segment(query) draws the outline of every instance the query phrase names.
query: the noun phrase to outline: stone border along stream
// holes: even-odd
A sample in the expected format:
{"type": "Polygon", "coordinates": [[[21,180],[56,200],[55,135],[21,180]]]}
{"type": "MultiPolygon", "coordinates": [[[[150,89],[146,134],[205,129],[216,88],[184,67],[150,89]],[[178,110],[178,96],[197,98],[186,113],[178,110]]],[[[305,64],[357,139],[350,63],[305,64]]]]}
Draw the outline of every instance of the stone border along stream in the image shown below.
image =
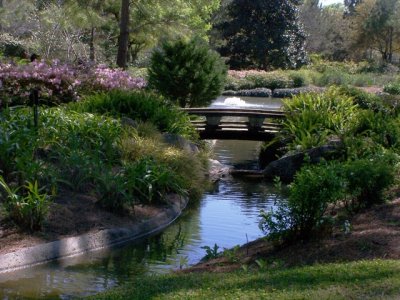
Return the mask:
{"type": "Polygon", "coordinates": [[[74,237],[65,238],[55,241],[21,249],[14,252],[8,253],[0,256],[0,273],[10,272],[57,260],[63,259],[84,254],[93,251],[103,249],[108,249],[114,246],[142,238],[161,231],[173,223],[182,213],[188,203],[188,199],[177,197],[180,201],[174,201],[169,208],[149,219],[140,223],[124,228],[115,228],[107,229],[94,233],[89,233],[74,237]]]}

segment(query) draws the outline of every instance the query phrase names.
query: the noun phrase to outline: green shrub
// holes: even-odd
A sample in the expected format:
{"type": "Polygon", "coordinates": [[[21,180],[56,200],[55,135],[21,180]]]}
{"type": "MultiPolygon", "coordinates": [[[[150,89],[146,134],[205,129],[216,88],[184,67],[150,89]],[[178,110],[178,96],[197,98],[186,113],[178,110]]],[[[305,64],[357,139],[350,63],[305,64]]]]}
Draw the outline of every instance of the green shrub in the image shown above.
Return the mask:
{"type": "Polygon", "coordinates": [[[400,121],[399,117],[394,117],[390,115],[383,112],[374,113],[373,111],[367,110],[359,114],[353,130],[352,129],[353,135],[363,137],[370,138],[373,142],[382,147],[389,149],[399,149],[400,143],[400,121]]]}
{"type": "Polygon", "coordinates": [[[370,86],[378,83],[376,82],[375,78],[375,74],[355,74],[350,77],[350,84],[360,87],[366,86],[370,86]]]}
{"type": "Polygon", "coordinates": [[[322,73],[317,79],[315,83],[318,86],[342,85],[349,84],[351,80],[351,76],[349,74],[337,69],[330,69],[332,70],[327,70],[322,73]]]}
{"type": "Polygon", "coordinates": [[[322,229],[328,220],[326,216],[328,205],[336,202],[344,197],[345,187],[345,183],[343,179],[340,175],[340,165],[332,163],[313,166],[304,166],[295,176],[294,182],[289,187],[289,196],[287,202],[279,202],[277,210],[269,212],[264,212],[261,214],[262,218],[260,225],[261,229],[267,234],[269,239],[274,240],[282,239],[285,241],[300,239],[307,239],[311,237],[320,229],[322,229]]]}
{"type": "Polygon", "coordinates": [[[116,143],[122,131],[121,123],[116,120],[87,113],[78,113],[58,108],[41,109],[39,117],[40,123],[37,129],[30,125],[32,121],[32,112],[27,109],[4,110],[0,115],[0,165],[3,175],[7,181],[23,185],[25,181],[38,181],[41,186],[45,186],[50,190],[57,182],[65,184],[75,190],[83,190],[91,183],[97,167],[103,164],[113,164],[119,161],[119,151],[116,143]]]}
{"type": "Polygon", "coordinates": [[[136,162],[147,157],[161,165],[168,166],[169,170],[173,173],[171,179],[176,175],[175,179],[179,182],[179,186],[190,194],[191,197],[197,197],[204,184],[203,177],[208,160],[208,156],[202,151],[197,154],[190,153],[185,150],[177,148],[173,146],[164,144],[160,136],[153,135],[151,138],[138,136],[126,136],[121,139],[120,144],[120,149],[123,161],[129,163],[136,162]]]}
{"type": "Polygon", "coordinates": [[[354,160],[366,158],[373,156],[383,151],[382,146],[378,144],[371,138],[367,136],[353,135],[350,134],[342,139],[344,148],[344,157],[349,160],[354,160]]]}
{"type": "Polygon", "coordinates": [[[57,166],[57,177],[59,182],[76,191],[86,191],[91,188],[95,178],[98,177],[102,166],[118,164],[120,158],[120,154],[117,142],[123,131],[121,124],[117,120],[88,113],[80,113],[72,111],[67,111],[61,108],[45,109],[41,115],[41,127],[39,133],[42,138],[41,143],[41,148],[48,149],[47,154],[43,159],[47,162],[57,166]]]}
{"type": "Polygon", "coordinates": [[[176,133],[191,139],[196,139],[197,134],[194,128],[190,123],[188,115],[178,109],[178,108],[162,97],[150,92],[140,91],[110,91],[112,92],[98,94],[85,97],[80,103],[73,103],[68,106],[71,110],[82,112],[88,112],[102,114],[117,117],[128,117],[138,122],[150,122],[157,126],[160,131],[165,132],[176,133]]]}
{"type": "Polygon", "coordinates": [[[282,88],[288,88],[300,86],[304,85],[306,79],[303,73],[297,72],[274,71],[270,72],[260,71],[256,70],[238,71],[230,70],[228,73],[227,81],[225,85],[225,90],[235,90],[246,89],[265,88],[273,89],[282,88]]]}
{"type": "Polygon", "coordinates": [[[361,89],[354,87],[344,85],[339,87],[339,92],[345,95],[349,96],[353,98],[355,104],[357,104],[360,108],[365,109],[371,110],[375,112],[380,112],[389,113],[389,107],[383,103],[382,99],[378,96],[361,90],[361,89]]]}
{"type": "Polygon", "coordinates": [[[398,82],[393,82],[384,86],[384,87],[383,91],[390,94],[395,95],[400,95],[400,83],[398,82]]]}
{"type": "Polygon", "coordinates": [[[337,135],[342,136],[347,134],[350,130],[357,117],[357,106],[353,104],[352,98],[341,94],[337,88],[332,87],[323,94],[310,93],[297,95],[291,99],[285,100],[283,108],[286,113],[286,118],[283,122],[283,128],[280,134],[282,140],[290,139],[289,147],[295,149],[300,148],[304,150],[315,146],[319,146],[325,143],[329,135],[337,135]]]}
{"type": "Polygon", "coordinates": [[[293,81],[288,77],[286,73],[282,72],[274,71],[276,72],[271,72],[265,73],[258,75],[253,75],[251,74],[246,76],[246,80],[250,82],[251,86],[247,88],[268,88],[274,90],[274,89],[283,88],[288,88],[293,87],[293,81]]]}
{"type": "Polygon", "coordinates": [[[244,86],[250,86],[250,83],[249,83],[244,79],[235,78],[235,77],[228,75],[225,83],[224,90],[232,90],[236,91],[245,88],[242,88],[242,82],[246,81],[244,84],[244,86]]]}
{"type": "Polygon", "coordinates": [[[298,71],[292,71],[289,75],[290,80],[294,81],[293,82],[293,87],[300,87],[305,86],[309,84],[309,80],[304,72],[298,71]]]}
{"type": "Polygon", "coordinates": [[[21,188],[11,188],[0,175],[0,186],[5,194],[5,200],[4,202],[7,213],[18,225],[31,231],[42,229],[41,228],[49,209],[50,203],[50,197],[39,189],[37,181],[33,183],[28,182],[21,188]]]}
{"type": "Polygon", "coordinates": [[[32,179],[33,178],[25,177],[23,173],[25,169],[31,175],[37,172],[38,170],[37,166],[31,164],[35,149],[37,148],[39,141],[39,137],[36,130],[32,125],[33,121],[33,115],[26,109],[5,109],[0,114],[0,169],[6,180],[11,179],[10,176],[14,176],[12,179],[22,184],[28,179],[32,179]],[[24,167],[24,169],[18,169],[18,167],[24,167]]]}
{"type": "Polygon", "coordinates": [[[207,105],[221,93],[223,88],[226,76],[226,67],[220,57],[216,52],[212,52],[205,43],[197,39],[194,39],[188,42],[180,38],[179,40],[170,42],[164,42],[160,49],[156,50],[153,54],[148,72],[149,72],[149,86],[155,89],[172,101],[183,107],[194,107],[207,105]]]}
{"type": "Polygon", "coordinates": [[[6,57],[11,57],[26,58],[28,52],[27,49],[23,43],[18,39],[11,35],[7,33],[0,33],[0,52],[6,57]]]}
{"type": "Polygon", "coordinates": [[[389,157],[381,156],[379,157],[366,159],[362,159],[349,162],[345,165],[345,175],[347,183],[347,192],[350,196],[352,200],[351,207],[369,207],[374,204],[378,204],[384,201],[383,193],[394,181],[394,172],[395,170],[393,162],[389,157]]]}
{"type": "MultiPolygon", "coordinates": [[[[123,127],[120,121],[106,116],[57,107],[53,108],[40,109],[39,118],[39,128],[31,127],[32,112],[27,109],[5,109],[0,114],[0,166],[6,182],[12,182],[17,189],[8,189],[12,201],[3,202],[8,205],[6,209],[12,217],[21,227],[37,229],[39,225],[28,225],[24,219],[30,218],[32,224],[37,224],[41,222],[34,209],[34,204],[42,212],[40,204],[45,200],[43,195],[55,192],[60,186],[69,190],[89,193],[94,192],[98,197],[99,204],[107,209],[119,212],[132,209],[136,201],[149,202],[165,202],[167,193],[176,193],[183,195],[198,188],[202,172],[200,155],[196,156],[183,150],[163,144],[160,133],[150,123],[139,123],[137,128],[123,127]],[[36,186],[42,186],[44,191],[38,191],[36,186]],[[33,182],[33,184],[25,186],[25,182],[33,182]]],[[[187,116],[169,104],[161,107],[162,102],[151,103],[155,109],[146,116],[150,119],[167,120],[178,127],[180,119],[187,121],[187,116]]],[[[135,112],[132,105],[123,106],[123,101],[113,103],[118,109],[108,108],[116,115],[120,114],[118,110],[135,112]]],[[[90,103],[97,111],[104,108],[103,105],[95,106],[96,103],[90,103]]],[[[85,108],[85,103],[75,105],[81,109],[85,108]]],[[[138,103],[139,111],[146,108],[138,103]]]]}
{"type": "Polygon", "coordinates": [[[343,201],[352,212],[361,208],[369,207],[374,204],[378,204],[384,202],[384,192],[394,181],[397,159],[394,155],[384,154],[376,155],[371,157],[352,161],[323,163],[311,166],[307,165],[296,173],[294,181],[289,187],[288,201],[279,202],[276,211],[262,212],[262,220],[260,224],[261,229],[267,234],[270,240],[282,240],[288,242],[292,240],[311,238],[332,221],[327,214],[328,205],[334,205],[339,201],[343,201]]]}
{"type": "Polygon", "coordinates": [[[144,157],[132,164],[128,164],[124,166],[124,174],[128,183],[128,187],[132,189],[132,193],[140,203],[167,203],[167,199],[166,196],[171,193],[182,195],[186,195],[186,191],[182,183],[183,181],[180,175],[175,172],[165,164],[158,162],[151,158],[144,157]]]}
{"type": "Polygon", "coordinates": [[[129,192],[128,181],[122,172],[117,173],[113,172],[108,168],[103,168],[101,173],[95,178],[95,191],[99,201],[100,205],[108,210],[120,213],[125,211],[134,206],[134,196],[129,192]]]}

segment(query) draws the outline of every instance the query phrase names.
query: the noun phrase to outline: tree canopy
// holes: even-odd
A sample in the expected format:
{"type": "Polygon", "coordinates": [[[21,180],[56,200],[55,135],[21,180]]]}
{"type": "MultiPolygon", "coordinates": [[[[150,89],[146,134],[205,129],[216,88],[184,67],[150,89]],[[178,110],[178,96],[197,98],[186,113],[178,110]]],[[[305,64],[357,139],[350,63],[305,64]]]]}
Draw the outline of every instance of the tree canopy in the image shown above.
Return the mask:
{"type": "MultiPolygon", "coordinates": [[[[123,0],[91,0],[87,1],[57,0],[29,0],[25,1],[9,0],[2,0],[4,8],[0,10],[0,14],[3,31],[11,35],[17,40],[23,41],[29,50],[41,54],[43,58],[59,58],[72,61],[77,59],[90,60],[97,59],[104,62],[115,63],[120,35],[121,7],[123,0]]],[[[132,62],[138,57],[139,53],[145,53],[157,44],[160,39],[174,38],[178,36],[201,36],[207,40],[207,33],[211,27],[211,15],[219,6],[220,0],[192,0],[188,1],[178,0],[165,1],[147,0],[137,0],[135,1],[124,1],[129,3],[127,29],[128,36],[126,56],[127,62],[132,62]]]]}
{"type": "Polygon", "coordinates": [[[298,17],[298,9],[299,1],[295,0],[233,0],[227,6],[227,13],[224,21],[217,25],[224,43],[220,50],[222,55],[229,58],[228,62],[232,68],[245,68],[254,67],[262,69],[281,68],[295,68],[304,64],[307,59],[304,44],[306,38],[298,17]]]}
{"type": "Polygon", "coordinates": [[[383,61],[388,62],[392,62],[394,52],[400,50],[400,1],[396,0],[365,0],[357,6],[354,13],[353,30],[353,47],[356,49],[371,49],[379,52],[383,61]]]}

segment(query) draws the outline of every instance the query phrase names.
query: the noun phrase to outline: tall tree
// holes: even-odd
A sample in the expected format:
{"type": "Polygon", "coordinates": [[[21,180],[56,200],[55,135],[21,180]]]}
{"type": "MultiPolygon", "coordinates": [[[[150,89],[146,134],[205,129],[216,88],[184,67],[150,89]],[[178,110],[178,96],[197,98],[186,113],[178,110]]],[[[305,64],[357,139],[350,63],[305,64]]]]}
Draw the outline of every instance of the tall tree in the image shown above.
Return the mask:
{"type": "MultiPolygon", "coordinates": [[[[3,8],[3,0],[0,0],[0,13],[3,8]]],[[[0,33],[2,30],[2,25],[0,22],[0,33]]]]}
{"type": "Polygon", "coordinates": [[[129,18],[130,14],[129,10],[130,6],[130,0],[121,0],[120,24],[120,30],[118,44],[117,61],[117,65],[122,68],[126,68],[127,66],[127,58],[129,38],[129,18]]]}
{"type": "Polygon", "coordinates": [[[181,37],[185,37],[198,36],[207,39],[208,32],[211,28],[210,22],[212,13],[217,10],[220,4],[220,0],[172,0],[168,1],[150,0],[137,0],[132,4],[131,11],[129,50],[128,56],[133,62],[140,51],[151,48],[158,44],[160,39],[173,39],[181,37]]]}
{"type": "MultiPolygon", "coordinates": [[[[219,6],[220,0],[172,0],[168,1],[150,0],[123,1],[119,0],[3,0],[4,9],[0,9],[0,22],[4,31],[19,40],[31,50],[41,54],[43,58],[57,58],[69,60],[84,59],[97,60],[109,63],[116,61],[119,44],[125,41],[119,38],[121,32],[120,25],[128,26],[128,30],[122,30],[123,35],[128,37],[127,59],[131,62],[135,60],[140,52],[150,51],[162,39],[169,39],[181,36],[190,37],[195,34],[207,39],[207,33],[210,28],[210,16],[219,6]],[[122,9],[122,5],[129,6],[129,10],[122,9]],[[126,12],[123,19],[120,11],[126,12]],[[128,22],[120,23],[125,18],[128,22]]],[[[120,60],[126,56],[120,54],[120,60]]]]}
{"type": "Polygon", "coordinates": [[[69,18],[70,22],[73,23],[78,27],[84,29],[82,41],[86,42],[89,47],[89,60],[93,62],[96,60],[96,37],[99,35],[104,37],[102,38],[107,38],[101,31],[101,27],[106,25],[110,20],[109,15],[107,11],[111,3],[109,0],[64,0],[64,9],[69,18]]]}
{"type": "Polygon", "coordinates": [[[345,7],[341,4],[337,4],[326,6],[321,6],[318,0],[305,0],[301,6],[300,13],[300,17],[301,21],[304,25],[305,32],[307,33],[306,44],[307,51],[311,53],[317,53],[328,59],[341,61],[349,58],[351,53],[350,48],[350,35],[349,30],[350,18],[344,18],[345,7]]]}
{"type": "Polygon", "coordinates": [[[364,0],[363,3],[357,6],[353,19],[354,41],[354,49],[371,49],[380,53],[383,62],[392,62],[394,52],[400,50],[400,0],[364,0]]]}
{"type": "Polygon", "coordinates": [[[305,39],[305,34],[299,22],[298,13],[299,0],[233,0],[228,6],[227,12],[228,18],[217,26],[225,43],[220,50],[222,55],[229,58],[229,63],[232,68],[243,68],[254,67],[263,69],[280,68],[293,68],[298,67],[306,62],[306,53],[304,45],[305,39]]]}

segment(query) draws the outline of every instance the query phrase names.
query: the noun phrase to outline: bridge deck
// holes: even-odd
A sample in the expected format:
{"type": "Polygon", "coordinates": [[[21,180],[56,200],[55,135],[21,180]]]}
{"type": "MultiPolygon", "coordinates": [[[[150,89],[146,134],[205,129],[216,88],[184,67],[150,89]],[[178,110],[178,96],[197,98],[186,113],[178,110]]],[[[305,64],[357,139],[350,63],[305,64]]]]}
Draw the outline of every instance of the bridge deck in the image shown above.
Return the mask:
{"type": "Polygon", "coordinates": [[[257,140],[264,141],[271,140],[281,128],[281,124],[273,120],[285,118],[284,112],[277,110],[251,109],[214,108],[187,108],[189,109],[182,109],[189,114],[201,116],[205,117],[205,120],[193,120],[191,121],[199,133],[202,139],[225,139],[248,140],[257,140]],[[221,119],[224,117],[244,117],[248,118],[248,121],[226,121],[221,119]],[[268,119],[268,123],[264,121],[268,119]]]}
{"type": "Polygon", "coordinates": [[[254,117],[277,118],[284,118],[285,116],[284,112],[277,110],[252,109],[243,109],[221,108],[186,108],[182,110],[189,114],[193,115],[210,116],[223,116],[250,117],[250,116],[254,117]]]}

